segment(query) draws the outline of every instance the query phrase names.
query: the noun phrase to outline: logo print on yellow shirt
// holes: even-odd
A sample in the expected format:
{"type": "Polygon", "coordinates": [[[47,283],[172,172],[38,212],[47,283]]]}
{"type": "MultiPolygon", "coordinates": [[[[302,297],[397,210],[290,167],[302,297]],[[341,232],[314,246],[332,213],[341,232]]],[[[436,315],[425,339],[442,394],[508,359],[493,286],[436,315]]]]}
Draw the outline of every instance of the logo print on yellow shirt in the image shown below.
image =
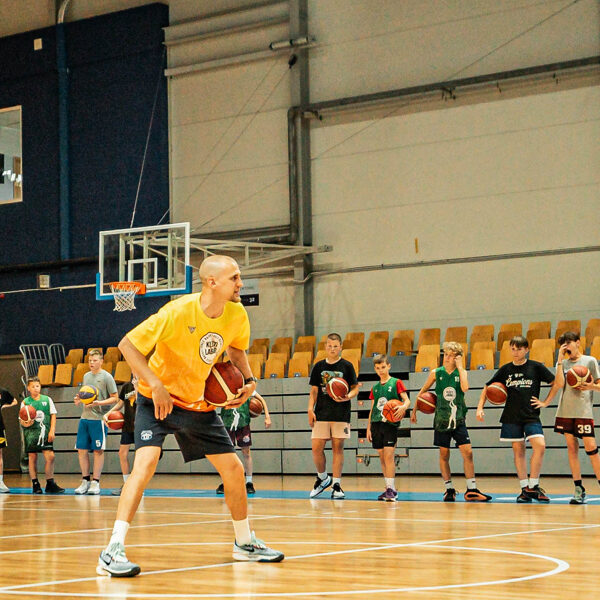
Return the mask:
{"type": "Polygon", "coordinates": [[[202,360],[208,364],[212,364],[217,356],[219,355],[223,347],[223,338],[217,333],[211,332],[204,335],[200,341],[199,353],[202,360]]]}

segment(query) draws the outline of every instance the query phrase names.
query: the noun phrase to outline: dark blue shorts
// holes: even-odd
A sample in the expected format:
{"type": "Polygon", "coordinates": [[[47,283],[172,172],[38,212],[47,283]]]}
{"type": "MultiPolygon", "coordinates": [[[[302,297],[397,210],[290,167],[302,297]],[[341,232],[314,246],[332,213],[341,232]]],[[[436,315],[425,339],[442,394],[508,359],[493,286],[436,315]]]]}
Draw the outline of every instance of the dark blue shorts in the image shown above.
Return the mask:
{"type": "Polygon", "coordinates": [[[377,450],[382,449],[385,447],[395,447],[397,442],[398,434],[398,428],[396,425],[380,421],[371,422],[372,447],[377,450]]]}
{"type": "Polygon", "coordinates": [[[446,431],[434,431],[434,439],[433,444],[438,447],[449,448],[451,447],[451,441],[454,440],[456,447],[471,443],[468,431],[466,426],[463,422],[454,429],[446,431]]]}
{"type": "Polygon", "coordinates": [[[520,423],[516,424],[510,423],[502,423],[500,437],[500,441],[511,442],[517,442],[527,440],[531,438],[538,437],[544,438],[543,428],[540,421],[534,421],[536,422],[520,423]]]}
{"type": "Polygon", "coordinates": [[[130,445],[134,443],[135,442],[134,433],[135,432],[122,432],[121,435],[120,441],[120,445],[130,445]]]}
{"type": "Polygon", "coordinates": [[[236,452],[220,417],[215,411],[207,412],[199,412],[186,410],[174,405],[173,410],[164,420],[156,419],[154,413],[154,402],[150,399],[138,394],[136,402],[137,406],[135,424],[135,450],[147,446],[157,446],[162,448],[166,435],[172,433],[175,437],[186,462],[203,458],[208,455],[231,453],[236,452]]]}
{"type": "Polygon", "coordinates": [[[75,447],[77,450],[102,451],[106,449],[106,438],[108,429],[103,420],[80,419],[77,434],[75,447]]]}

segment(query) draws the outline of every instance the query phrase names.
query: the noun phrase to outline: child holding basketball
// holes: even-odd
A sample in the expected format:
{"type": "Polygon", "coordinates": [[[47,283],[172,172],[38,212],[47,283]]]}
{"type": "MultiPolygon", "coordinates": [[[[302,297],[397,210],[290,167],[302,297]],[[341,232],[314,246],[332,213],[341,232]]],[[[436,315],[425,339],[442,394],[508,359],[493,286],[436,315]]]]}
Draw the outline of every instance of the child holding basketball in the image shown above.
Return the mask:
{"type": "MultiPolygon", "coordinates": [[[[469,388],[466,370],[463,365],[463,348],[458,342],[445,342],[443,346],[444,358],[442,366],[433,370],[429,375],[417,397],[424,393],[433,385],[438,398],[434,415],[434,445],[439,447],[441,472],[446,489],[443,498],[444,502],[455,502],[456,492],[452,482],[449,461],[451,441],[454,440],[463,458],[465,476],[467,480],[467,490],[464,495],[465,502],[487,502],[492,497],[477,490],[474,468],[473,454],[468,431],[465,424],[467,407],[463,396],[469,388]]],[[[411,416],[411,423],[417,423],[417,411],[413,410],[411,416]]]]}
{"type": "MultiPolygon", "coordinates": [[[[74,491],[77,495],[85,494],[96,495],[100,494],[100,487],[99,483],[104,461],[104,453],[107,431],[103,419],[106,406],[115,404],[118,400],[117,387],[112,375],[103,369],[103,356],[100,350],[94,349],[89,352],[88,361],[91,370],[83,376],[83,384],[96,387],[99,391],[99,398],[84,406],[77,433],[76,445],[82,476],[82,482],[74,491]],[[93,480],[90,482],[90,450],[94,455],[93,480]]],[[[76,405],[82,404],[77,394],[74,399],[76,405]]]]}
{"type": "Polygon", "coordinates": [[[309,496],[313,499],[333,484],[331,499],[344,499],[345,495],[341,485],[341,480],[344,457],[343,451],[345,439],[350,438],[350,422],[351,412],[349,399],[358,396],[359,386],[353,364],[341,357],[342,343],[341,335],[331,332],[327,337],[325,348],[326,358],[315,363],[312,369],[309,382],[311,387],[308,408],[308,419],[312,432],[311,441],[313,458],[317,472],[317,478],[309,496]],[[327,383],[333,378],[343,378],[348,385],[349,391],[345,397],[334,401],[326,392],[327,383]],[[324,450],[327,440],[331,440],[333,459],[333,479],[328,475],[324,450]]]}
{"type": "Polygon", "coordinates": [[[547,397],[547,404],[552,400],[559,388],[554,375],[541,363],[528,359],[529,344],[525,337],[518,335],[510,339],[510,347],[513,358],[512,362],[502,365],[483,388],[478,404],[476,416],[479,421],[484,421],[484,406],[488,388],[492,383],[499,382],[506,386],[507,394],[506,403],[500,417],[501,429],[500,440],[512,443],[515,464],[522,492],[516,498],[517,503],[530,503],[534,500],[546,503],[550,501],[545,492],[538,484],[545,450],[545,442],[539,408],[535,408],[532,403],[538,399],[542,382],[554,384],[547,397]],[[529,477],[527,475],[526,446],[528,440],[532,448],[529,477]]]}
{"type": "Polygon", "coordinates": [[[376,355],[373,360],[376,373],[379,377],[379,382],[374,385],[370,393],[370,400],[372,401],[367,430],[367,438],[378,452],[385,481],[385,491],[378,496],[378,500],[392,502],[396,501],[397,493],[395,486],[395,450],[400,422],[410,405],[410,401],[402,381],[390,376],[391,363],[386,355],[376,355]],[[394,414],[396,422],[387,421],[382,413],[383,408],[388,401],[393,399],[404,401],[401,405],[395,407],[394,414]]]}
{"type": "MultiPolygon", "coordinates": [[[[242,463],[244,467],[246,491],[248,495],[254,495],[256,491],[252,481],[253,473],[253,462],[251,454],[251,448],[252,442],[251,429],[250,400],[240,406],[235,408],[224,408],[221,412],[221,418],[234,446],[240,448],[242,453],[242,463]]],[[[267,405],[265,399],[255,391],[252,396],[261,402],[265,417],[265,428],[271,427],[271,421],[267,405]]],[[[224,494],[224,485],[222,482],[215,491],[220,495],[224,494]]]]}
{"type": "Polygon", "coordinates": [[[6,485],[3,480],[3,448],[7,447],[6,435],[4,429],[4,424],[2,414],[2,409],[17,405],[17,401],[8,390],[0,387],[0,493],[9,493],[10,489],[6,485]]]}
{"type": "MultiPolygon", "coordinates": [[[[575,488],[570,504],[584,504],[586,496],[585,488],[582,483],[581,468],[579,458],[579,439],[581,439],[597,479],[600,484],[600,459],[594,433],[593,408],[593,390],[600,391],[600,370],[596,359],[581,352],[579,333],[569,331],[560,336],[558,341],[560,345],[556,370],[556,385],[562,389],[555,420],[554,431],[564,435],[567,445],[568,457],[575,488]],[[566,373],[575,366],[585,367],[591,376],[590,382],[572,386],[566,381],[566,373]]],[[[536,408],[546,407],[552,398],[548,397],[545,401],[532,400],[532,405],[536,408]]]]}
{"type": "Polygon", "coordinates": [[[64,493],[64,489],[56,484],[54,480],[54,469],[55,455],[53,449],[53,442],[55,438],[57,410],[51,398],[41,394],[41,384],[38,377],[30,377],[27,381],[27,388],[29,395],[22,401],[21,406],[32,406],[36,412],[35,418],[27,421],[20,421],[23,431],[24,444],[29,463],[29,472],[32,483],[32,494],[43,494],[41,486],[37,477],[37,455],[41,452],[45,458],[46,493],[53,494],[64,493]]]}

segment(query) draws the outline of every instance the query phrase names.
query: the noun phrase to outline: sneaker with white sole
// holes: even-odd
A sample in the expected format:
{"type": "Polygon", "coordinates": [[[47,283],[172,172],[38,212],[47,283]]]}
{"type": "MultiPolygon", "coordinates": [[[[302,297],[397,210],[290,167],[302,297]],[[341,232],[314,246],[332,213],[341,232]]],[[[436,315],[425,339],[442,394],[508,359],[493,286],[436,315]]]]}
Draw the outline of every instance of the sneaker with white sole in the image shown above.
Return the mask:
{"type": "Polygon", "coordinates": [[[343,499],[345,498],[345,494],[340,484],[336,482],[333,486],[331,494],[331,498],[334,499],[343,499]]]}
{"type": "Polygon", "coordinates": [[[90,481],[83,479],[85,480],[82,480],[80,485],[74,490],[74,493],[80,495],[86,494],[90,487],[90,481]]]}
{"type": "Polygon", "coordinates": [[[98,575],[116,577],[132,577],[138,575],[141,570],[140,566],[129,561],[125,554],[125,549],[123,545],[119,543],[113,543],[100,553],[96,571],[98,575]]]}
{"type": "Polygon", "coordinates": [[[100,489],[99,482],[94,480],[92,481],[91,481],[90,485],[86,493],[89,495],[99,495],[100,493],[100,489]]]}
{"type": "Polygon", "coordinates": [[[326,479],[321,479],[317,476],[313,489],[310,493],[310,497],[313,498],[317,496],[323,492],[327,488],[332,485],[332,480],[331,476],[327,475],[326,479]]]}
{"type": "Polygon", "coordinates": [[[264,542],[256,538],[253,531],[251,535],[251,540],[249,544],[239,545],[235,541],[233,547],[233,559],[240,561],[265,562],[281,562],[284,558],[284,554],[280,552],[267,547],[264,542]]]}
{"type": "Polygon", "coordinates": [[[10,493],[10,490],[3,481],[0,481],[0,493],[10,493]]]}
{"type": "Polygon", "coordinates": [[[569,503],[573,505],[580,505],[586,503],[586,494],[585,490],[582,486],[576,485],[574,493],[572,498],[571,498],[569,503]]]}

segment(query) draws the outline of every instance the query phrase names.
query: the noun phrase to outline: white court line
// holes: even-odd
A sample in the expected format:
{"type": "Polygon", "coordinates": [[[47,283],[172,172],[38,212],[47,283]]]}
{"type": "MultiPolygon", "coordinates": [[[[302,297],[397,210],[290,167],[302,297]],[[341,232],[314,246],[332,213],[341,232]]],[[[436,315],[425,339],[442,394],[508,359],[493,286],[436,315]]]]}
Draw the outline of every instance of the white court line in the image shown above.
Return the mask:
{"type": "MultiPolygon", "coordinates": [[[[462,587],[473,587],[483,585],[496,585],[546,577],[569,569],[569,564],[563,560],[538,554],[508,550],[498,550],[491,548],[455,547],[472,551],[498,552],[505,554],[514,554],[533,557],[553,562],[558,566],[551,571],[509,579],[424,587],[396,588],[381,590],[350,590],[330,592],[311,592],[310,595],[329,596],[344,594],[375,594],[410,591],[429,591],[462,587]]],[[[404,544],[394,544],[349,550],[341,550],[333,552],[324,552],[288,557],[286,561],[344,554],[420,546],[430,546],[438,548],[455,548],[451,546],[441,546],[443,543],[481,539],[555,531],[565,531],[571,529],[588,529],[597,525],[584,525],[577,527],[568,527],[525,531],[460,538],[451,538],[444,540],[432,540],[428,542],[412,542],[404,544]]],[[[97,576],[84,578],[60,580],[25,584],[0,588],[0,592],[11,595],[64,596],[115,598],[122,598],[123,594],[98,593],[34,592],[31,588],[53,585],[63,585],[73,583],[80,583],[98,580],[97,576]]],[[[233,598],[247,595],[247,593],[221,594],[146,594],[129,592],[125,595],[129,598],[233,598]]],[[[186,571],[196,571],[240,564],[236,561],[225,563],[149,571],[138,576],[158,575],[168,573],[180,573],[186,571]]],[[[281,597],[281,592],[275,593],[252,593],[256,597],[281,597]]],[[[285,592],[286,597],[308,595],[304,592],[285,592]]],[[[276,542],[280,544],[296,544],[299,542],[276,542]]]]}
{"type": "MultiPolygon", "coordinates": [[[[0,536],[0,539],[16,539],[32,537],[45,537],[50,535],[54,536],[72,534],[112,531],[113,527],[106,527],[104,528],[88,529],[65,531],[47,531],[42,533],[9,535],[5,536],[0,536]]],[[[173,523],[167,523],[140,525],[131,525],[129,529],[176,526],[186,526],[204,524],[209,524],[225,522],[230,523],[231,517],[221,519],[214,519],[206,521],[196,521],[173,523]]],[[[255,520],[262,520],[282,518],[282,515],[268,515],[270,516],[251,517],[255,520]]]]}

